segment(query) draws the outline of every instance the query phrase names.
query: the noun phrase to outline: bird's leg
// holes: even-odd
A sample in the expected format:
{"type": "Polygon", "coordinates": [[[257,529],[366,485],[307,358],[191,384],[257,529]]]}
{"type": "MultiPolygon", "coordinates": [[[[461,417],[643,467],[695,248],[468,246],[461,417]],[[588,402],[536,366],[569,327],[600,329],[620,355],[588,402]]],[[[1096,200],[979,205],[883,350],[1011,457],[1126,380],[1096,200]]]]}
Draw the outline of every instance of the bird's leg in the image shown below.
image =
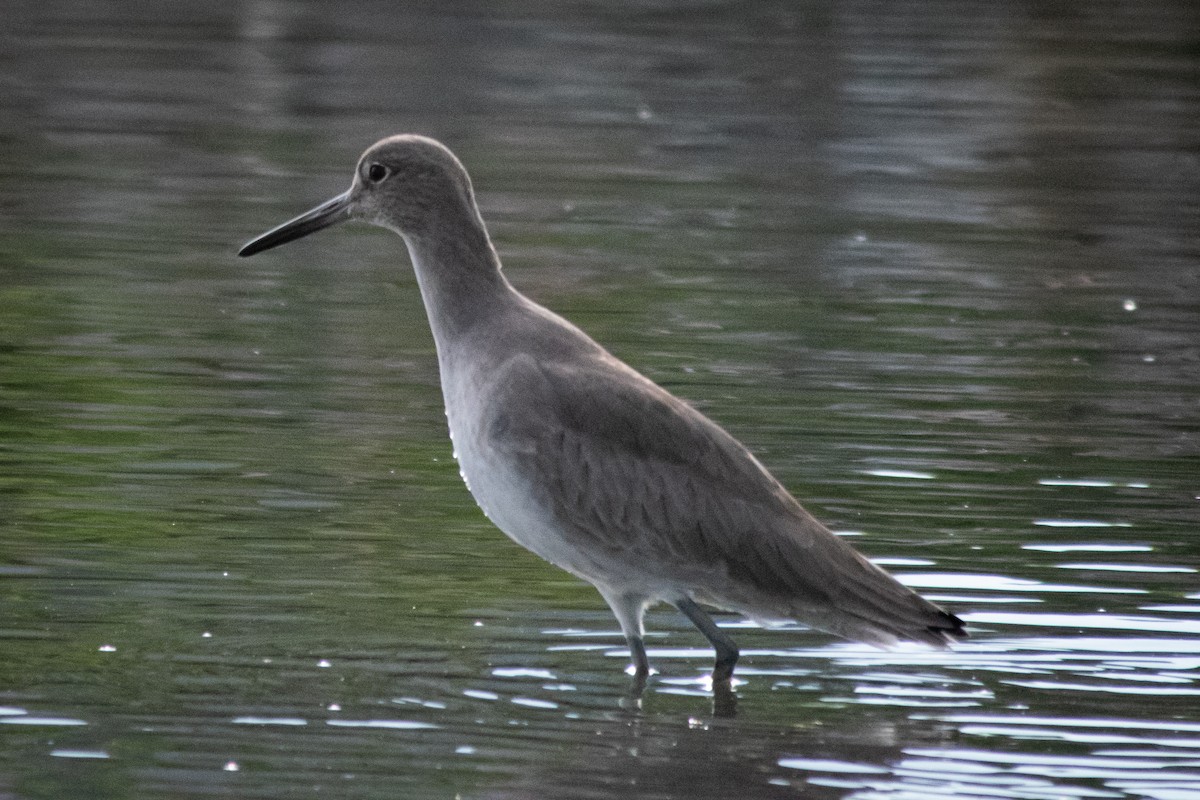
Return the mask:
{"type": "Polygon", "coordinates": [[[639,595],[618,593],[601,586],[597,587],[617,618],[628,644],[634,668],[634,686],[639,691],[644,688],[650,669],[643,639],[643,616],[646,605],[646,597],[639,595]]]}
{"type": "Polygon", "coordinates": [[[634,675],[635,681],[644,684],[650,672],[650,668],[645,648],[644,642],[641,636],[634,635],[627,638],[634,668],[634,675]]]}
{"type": "Polygon", "coordinates": [[[622,705],[626,710],[640,711],[642,706],[642,697],[644,693],[650,669],[642,637],[637,635],[627,637],[634,668],[632,680],[622,705]]]}
{"type": "Polygon", "coordinates": [[[732,687],[730,681],[719,683],[714,681],[713,688],[713,717],[731,718],[737,716],[737,696],[732,687]]]}
{"type": "Polygon", "coordinates": [[[676,606],[704,635],[715,649],[716,659],[712,675],[713,686],[728,685],[731,679],[734,667],[739,657],[739,650],[735,642],[718,627],[707,613],[688,597],[673,602],[676,606]]]}

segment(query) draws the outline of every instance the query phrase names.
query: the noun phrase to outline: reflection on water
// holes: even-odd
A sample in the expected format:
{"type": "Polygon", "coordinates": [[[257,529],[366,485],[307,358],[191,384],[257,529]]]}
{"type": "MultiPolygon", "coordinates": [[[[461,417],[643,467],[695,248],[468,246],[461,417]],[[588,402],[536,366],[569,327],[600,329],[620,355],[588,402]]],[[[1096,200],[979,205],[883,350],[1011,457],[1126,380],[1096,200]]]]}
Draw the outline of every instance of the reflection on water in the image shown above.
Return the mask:
{"type": "Polygon", "coordinates": [[[483,9],[258,2],[232,9],[182,4],[158,21],[139,9],[43,3],[6,16],[4,91],[0,96],[0,534],[0,797],[152,797],[775,798],[1200,798],[1200,551],[1197,544],[1198,290],[1195,3],[1096,5],[732,3],[483,9]],[[713,658],[702,638],[669,608],[650,613],[648,647],[657,672],[639,702],[630,702],[623,637],[595,592],[511,546],[473,507],[450,459],[431,340],[397,240],[352,227],[265,261],[237,262],[232,253],[246,237],[340,189],[359,149],[398,129],[444,137],[469,165],[511,280],[732,429],[822,518],[917,590],[965,617],[973,638],[949,653],[906,647],[884,653],[794,628],[768,630],[725,616],[743,648],[735,717],[716,717],[705,676],[713,658]]]}

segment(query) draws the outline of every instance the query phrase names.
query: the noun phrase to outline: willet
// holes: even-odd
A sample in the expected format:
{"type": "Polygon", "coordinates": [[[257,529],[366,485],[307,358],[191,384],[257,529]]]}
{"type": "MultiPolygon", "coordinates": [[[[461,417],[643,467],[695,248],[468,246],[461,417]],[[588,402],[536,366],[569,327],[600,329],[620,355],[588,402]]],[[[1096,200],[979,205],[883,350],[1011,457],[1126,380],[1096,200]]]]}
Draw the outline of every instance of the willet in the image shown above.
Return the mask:
{"type": "Polygon", "coordinates": [[[248,242],[238,254],[249,256],[352,218],[398,232],[406,243],[434,337],[449,428],[462,476],[484,513],[515,542],[595,586],[614,612],[629,646],[638,682],[650,672],[644,644],[643,613],[661,600],[676,606],[715,647],[714,685],[728,686],[739,652],[733,640],[714,623],[702,605],[733,611],[764,621],[794,620],[844,638],[885,646],[907,639],[942,647],[965,634],[961,620],[919,597],[845,543],[805,510],[742,444],[706,417],[617,359],[570,322],[523,296],[506,280],[478,209],[466,169],[444,145],[419,135],[397,135],[374,144],[359,160],[350,190],[248,242]]]}

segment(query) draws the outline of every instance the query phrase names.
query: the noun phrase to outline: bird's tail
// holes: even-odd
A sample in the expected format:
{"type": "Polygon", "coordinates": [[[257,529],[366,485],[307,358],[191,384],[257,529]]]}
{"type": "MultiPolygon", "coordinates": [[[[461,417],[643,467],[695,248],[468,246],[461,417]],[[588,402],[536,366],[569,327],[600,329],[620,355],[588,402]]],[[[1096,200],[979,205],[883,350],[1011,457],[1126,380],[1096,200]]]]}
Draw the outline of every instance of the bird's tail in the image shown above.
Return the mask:
{"type": "Polygon", "coordinates": [[[900,641],[915,641],[941,648],[968,636],[961,619],[924,599],[858,553],[853,551],[854,558],[839,565],[834,585],[828,587],[831,603],[817,618],[811,619],[805,615],[797,617],[805,623],[842,637],[883,647],[893,646],[900,641]]]}

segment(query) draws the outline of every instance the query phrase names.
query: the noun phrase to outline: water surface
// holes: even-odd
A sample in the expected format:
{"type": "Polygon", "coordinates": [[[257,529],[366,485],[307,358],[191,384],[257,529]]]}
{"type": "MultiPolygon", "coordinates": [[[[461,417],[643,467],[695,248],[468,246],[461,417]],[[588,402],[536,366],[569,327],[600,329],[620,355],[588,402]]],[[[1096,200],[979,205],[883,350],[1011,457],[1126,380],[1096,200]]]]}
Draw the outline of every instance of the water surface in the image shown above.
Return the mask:
{"type": "Polygon", "coordinates": [[[1200,798],[1200,281],[1197,10],[1183,2],[1017,8],[984,3],[632,4],[619,8],[454,7],[254,2],[231,7],[37,4],[5,23],[0,126],[0,797],[925,798],[1200,798]],[[379,136],[407,129],[439,136],[467,162],[510,280],[732,430],[820,517],[909,584],[967,619],[973,639],[951,652],[874,650],[799,629],[765,630],[722,616],[743,648],[734,717],[716,716],[705,681],[712,653],[681,617],[665,607],[648,615],[654,676],[640,703],[628,698],[627,654],[615,622],[593,590],[511,545],[473,506],[449,453],[431,338],[400,241],[367,227],[344,227],[244,262],[232,254],[244,240],[343,189],[358,153],[379,136]]]}

